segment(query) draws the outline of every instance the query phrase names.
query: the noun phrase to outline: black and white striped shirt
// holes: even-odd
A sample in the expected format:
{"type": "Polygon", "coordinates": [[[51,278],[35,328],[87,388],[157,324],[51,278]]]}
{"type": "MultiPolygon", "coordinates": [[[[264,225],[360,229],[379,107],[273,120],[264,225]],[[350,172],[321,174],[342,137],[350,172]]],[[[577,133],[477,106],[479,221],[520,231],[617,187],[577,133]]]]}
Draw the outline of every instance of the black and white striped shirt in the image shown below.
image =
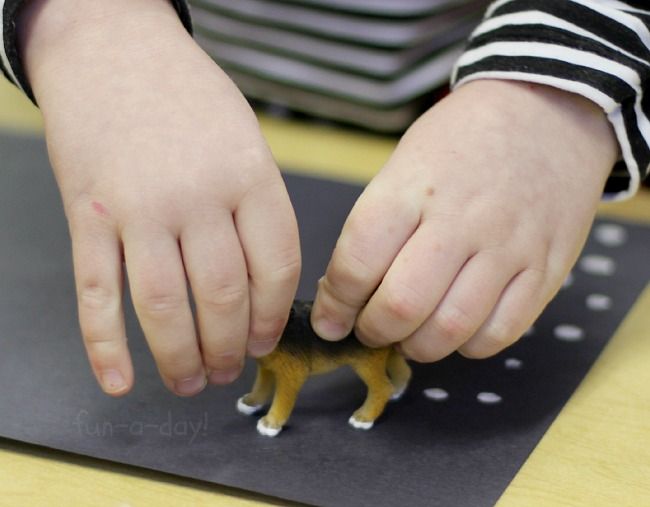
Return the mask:
{"type": "MultiPolygon", "coordinates": [[[[497,0],[490,5],[482,22],[473,33],[466,49],[453,70],[451,79],[453,87],[475,79],[488,78],[520,80],[544,84],[579,94],[593,101],[603,109],[612,125],[619,143],[622,159],[613,172],[606,189],[607,198],[620,198],[635,194],[642,178],[648,174],[650,163],[650,98],[643,92],[650,92],[650,0],[497,0]]],[[[24,0],[0,0],[2,19],[0,25],[0,67],[7,78],[33,98],[18,57],[14,22],[17,10],[24,0]]],[[[186,0],[173,0],[174,4],[185,26],[192,30],[186,0]]]]}

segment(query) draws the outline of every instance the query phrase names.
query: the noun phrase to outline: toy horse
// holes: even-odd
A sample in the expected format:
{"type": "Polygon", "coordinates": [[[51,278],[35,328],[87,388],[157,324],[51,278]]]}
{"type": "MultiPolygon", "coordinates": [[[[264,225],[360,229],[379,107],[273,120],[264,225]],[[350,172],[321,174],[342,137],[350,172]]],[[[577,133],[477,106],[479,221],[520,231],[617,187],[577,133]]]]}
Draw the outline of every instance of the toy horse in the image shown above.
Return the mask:
{"type": "Polygon", "coordinates": [[[388,399],[398,399],[405,392],[411,377],[411,370],[403,357],[392,347],[370,348],[362,344],[352,332],[341,341],[331,342],[319,338],[310,325],[311,302],[295,301],[291,310],[288,322],[281,339],[274,351],[263,357],[257,359],[257,376],[251,392],[240,398],[237,403],[237,408],[242,414],[251,415],[259,411],[273,397],[271,406],[267,414],[258,421],[257,429],[260,434],[273,437],[279,433],[290,416],[300,389],[309,376],[328,372],[345,365],[350,365],[368,387],[367,396],[363,404],[349,419],[349,424],[358,429],[369,430],[383,411],[388,399]]]}

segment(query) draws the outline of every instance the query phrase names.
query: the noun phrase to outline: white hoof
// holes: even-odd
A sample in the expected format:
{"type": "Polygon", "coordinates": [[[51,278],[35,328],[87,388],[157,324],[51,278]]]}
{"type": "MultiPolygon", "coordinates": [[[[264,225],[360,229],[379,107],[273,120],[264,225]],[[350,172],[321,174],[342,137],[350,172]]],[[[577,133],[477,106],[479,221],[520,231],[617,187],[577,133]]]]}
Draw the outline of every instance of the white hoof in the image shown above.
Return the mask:
{"type": "Polygon", "coordinates": [[[263,408],[263,405],[250,405],[244,402],[244,397],[240,397],[237,401],[237,411],[245,415],[252,415],[259,411],[259,410],[263,408]]]}
{"type": "Polygon", "coordinates": [[[356,419],[354,415],[350,417],[349,421],[348,421],[350,425],[357,429],[369,430],[373,427],[374,423],[373,421],[360,421],[356,419]]]}
{"type": "Polygon", "coordinates": [[[274,437],[278,435],[281,432],[282,428],[273,428],[266,425],[264,418],[261,418],[257,424],[257,429],[258,433],[265,436],[274,437]]]}
{"type": "Polygon", "coordinates": [[[402,398],[408,387],[404,387],[404,388],[394,391],[390,398],[390,401],[396,401],[402,398]]]}

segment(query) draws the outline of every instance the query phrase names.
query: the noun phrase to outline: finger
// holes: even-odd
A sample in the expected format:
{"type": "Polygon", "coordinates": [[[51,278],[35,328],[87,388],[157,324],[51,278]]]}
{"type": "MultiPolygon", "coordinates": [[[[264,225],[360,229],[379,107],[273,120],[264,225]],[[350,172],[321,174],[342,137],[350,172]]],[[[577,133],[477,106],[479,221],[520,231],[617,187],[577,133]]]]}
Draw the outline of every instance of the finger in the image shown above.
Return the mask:
{"type": "Polygon", "coordinates": [[[203,361],[209,375],[210,382],[216,384],[226,384],[235,380],[239,375],[243,367],[249,322],[249,306],[248,283],[246,264],[230,211],[225,210],[213,220],[195,221],[184,229],[181,235],[181,244],[183,257],[196,304],[198,324],[203,361]]]}
{"type": "Polygon", "coordinates": [[[283,182],[279,176],[276,181],[265,187],[259,186],[248,194],[240,204],[235,214],[236,227],[244,250],[248,268],[250,299],[250,324],[248,340],[248,352],[254,357],[260,357],[271,352],[279,339],[284,328],[296,291],[301,270],[300,247],[296,219],[283,182]]]}
{"type": "Polygon", "coordinates": [[[91,367],[104,392],[111,395],[118,396],[128,393],[133,384],[133,367],[128,349],[122,305],[123,279],[120,244],[114,225],[104,217],[98,216],[90,209],[76,214],[69,214],[74,269],[77,295],[80,328],[91,367]]]}
{"type": "Polygon", "coordinates": [[[544,287],[545,273],[544,269],[536,269],[530,268],[522,271],[511,281],[488,318],[469,340],[458,349],[459,353],[468,358],[486,358],[499,352],[519,339],[538,317],[555,291],[550,291],[544,287]]]}
{"type": "Polygon", "coordinates": [[[126,227],[123,232],[124,251],[128,273],[129,283],[135,310],[163,380],[169,389],[179,395],[186,396],[196,394],[205,387],[206,380],[198,345],[187,290],[183,265],[176,237],[162,226],[151,222],[141,222],[126,227]]]}
{"type": "Polygon", "coordinates": [[[441,227],[433,222],[428,222],[421,225],[398,254],[381,284],[359,316],[356,328],[357,336],[365,343],[371,346],[383,346],[403,340],[416,330],[434,310],[470,254],[460,241],[457,231],[441,227]]]}
{"type": "Polygon", "coordinates": [[[481,251],[468,260],[437,307],[424,323],[410,336],[400,344],[401,349],[407,357],[423,362],[432,362],[447,356],[472,337],[488,317],[505,288],[519,268],[515,260],[511,259],[509,253],[502,249],[481,251]]]}
{"type": "Polygon", "coordinates": [[[414,199],[407,200],[411,205],[406,207],[400,199],[370,185],[357,202],[346,221],[324,277],[320,280],[311,318],[314,329],[321,337],[331,340],[341,339],[350,332],[360,310],[366,303],[381,281],[397,254],[417,227],[420,218],[419,209],[414,199]]]}

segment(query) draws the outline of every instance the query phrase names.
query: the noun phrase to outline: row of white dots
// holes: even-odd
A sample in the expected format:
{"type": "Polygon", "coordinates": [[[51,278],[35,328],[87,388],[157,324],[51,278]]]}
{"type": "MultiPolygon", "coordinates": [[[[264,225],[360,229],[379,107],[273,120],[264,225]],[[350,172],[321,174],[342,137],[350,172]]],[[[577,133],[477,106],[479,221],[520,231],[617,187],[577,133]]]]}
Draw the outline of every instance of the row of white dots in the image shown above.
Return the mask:
{"type": "MultiPolygon", "coordinates": [[[[581,341],[584,337],[584,331],[578,326],[571,324],[560,324],[554,328],[553,334],[557,338],[564,341],[581,341]]],[[[610,309],[613,303],[611,298],[609,296],[601,294],[591,294],[586,299],[585,303],[588,308],[593,311],[605,311],[610,309]]],[[[535,330],[534,326],[531,326],[523,335],[524,337],[534,334],[535,330]]]]}
{"type": "MultiPolygon", "coordinates": [[[[440,402],[446,401],[449,397],[449,393],[441,388],[436,387],[432,388],[428,388],[423,391],[424,396],[433,401],[440,402]]],[[[483,404],[496,404],[502,402],[502,397],[496,393],[484,391],[486,392],[479,392],[476,396],[477,401],[483,404]]]]}
{"type": "MultiPolygon", "coordinates": [[[[602,255],[585,255],[580,259],[579,266],[581,270],[589,274],[601,276],[610,276],[616,271],[616,264],[613,259],[602,255]]],[[[594,228],[594,238],[603,245],[613,247],[623,245],[627,239],[627,232],[622,226],[615,224],[601,224],[594,228]]],[[[585,333],[583,329],[573,324],[560,324],[555,327],[553,333],[557,339],[568,342],[577,342],[584,339],[585,333]]],[[[590,294],[585,301],[587,308],[593,311],[600,311],[609,310],[612,306],[612,300],[609,296],[602,294],[590,294]]],[[[444,388],[432,387],[423,390],[423,395],[428,399],[439,402],[446,401],[450,395],[444,388]]],[[[476,394],[476,400],[480,403],[488,405],[499,404],[503,399],[498,393],[483,391],[476,394]]],[[[511,357],[504,360],[504,368],[512,370],[518,370],[523,368],[523,361],[517,358],[511,357]]],[[[561,287],[568,288],[573,284],[574,278],[573,272],[569,274],[561,287]]],[[[526,336],[535,333],[532,325],[523,335],[526,336]]]]}
{"type": "MultiPolygon", "coordinates": [[[[428,399],[439,402],[446,401],[449,397],[449,393],[444,389],[437,387],[432,387],[423,390],[423,395],[428,399]]],[[[478,402],[485,404],[496,404],[502,402],[502,397],[494,392],[483,391],[476,394],[476,398],[478,402]]],[[[523,361],[520,359],[512,357],[505,359],[504,364],[506,369],[515,370],[523,369],[523,361]]]]}

